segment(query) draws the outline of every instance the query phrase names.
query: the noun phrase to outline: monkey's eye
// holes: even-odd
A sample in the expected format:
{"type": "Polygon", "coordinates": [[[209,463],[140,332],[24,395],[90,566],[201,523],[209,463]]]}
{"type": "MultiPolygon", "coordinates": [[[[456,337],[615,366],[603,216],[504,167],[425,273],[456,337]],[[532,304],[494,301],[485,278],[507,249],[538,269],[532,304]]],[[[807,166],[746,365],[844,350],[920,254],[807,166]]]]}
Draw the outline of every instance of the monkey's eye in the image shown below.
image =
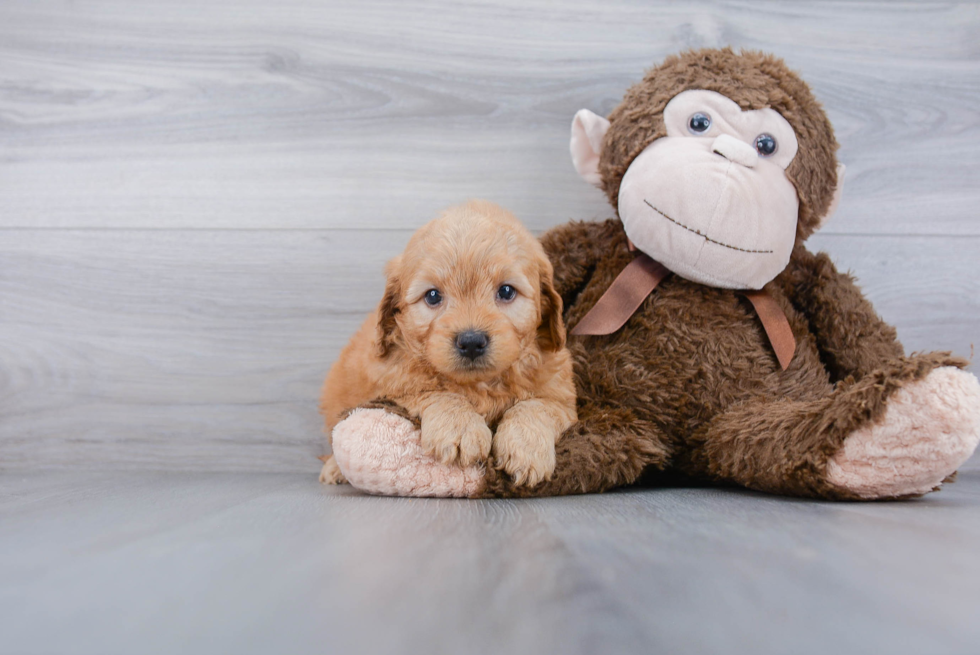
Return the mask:
{"type": "Polygon", "coordinates": [[[775,153],[777,149],[777,141],[770,135],[765,133],[756,137],[754,144],[757,151],[761,156],[769,156],[775,153]]]}
{"type": "Polygon", "coordinates": [[[711,122],[711,118],[706,114],[698,112],[691,116],[688,123],[688,127],[691,133],[696,134],[703,134],[710,128],[711,122]]]}
{"type": "Polygon", "coordinates": [[[435,307],[441,304],[442,300],[442,294],[436,289],[434,288],[429,290],[425,293],[423,297],[427,305],[431,307],[435,307]]]}
{"type": "Polygon", "coordinates": [[[504,302],[510,302],[516,297],[517,291],[513,286],[505,284],[500,287],[497,292],[497,298],[504,302]]]}

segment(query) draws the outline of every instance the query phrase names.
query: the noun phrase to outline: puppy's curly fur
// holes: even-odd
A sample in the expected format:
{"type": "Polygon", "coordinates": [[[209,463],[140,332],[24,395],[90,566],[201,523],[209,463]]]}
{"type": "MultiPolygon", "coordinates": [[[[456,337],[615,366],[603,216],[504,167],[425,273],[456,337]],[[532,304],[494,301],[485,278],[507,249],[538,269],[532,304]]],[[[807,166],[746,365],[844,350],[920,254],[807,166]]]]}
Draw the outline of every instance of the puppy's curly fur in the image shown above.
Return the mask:
{"type": "MultiPolygon", "coordinates": [[[[487,201],[473,201],[449,209],[414,234],[404,252],[386,266],[387,286],[382,301],[345,348],[326,378],[320,404],[328,435],[347,410],[374,399],[390,399],[420,418],[422,447],[440,462],[468,466],[486,461],[492,455],[494,466],[508,474],[515,484],[533,486],[551,477],[555,464],[555,445],[562,432],[576,420],[576,401],[571,358],[566,348],[561,299],[554,289],[552,266],[539,243],[511,213],[487,201]]],[[[341,471],[331,456],[324,461],[321,482],[344,483],[341,471]]]]}

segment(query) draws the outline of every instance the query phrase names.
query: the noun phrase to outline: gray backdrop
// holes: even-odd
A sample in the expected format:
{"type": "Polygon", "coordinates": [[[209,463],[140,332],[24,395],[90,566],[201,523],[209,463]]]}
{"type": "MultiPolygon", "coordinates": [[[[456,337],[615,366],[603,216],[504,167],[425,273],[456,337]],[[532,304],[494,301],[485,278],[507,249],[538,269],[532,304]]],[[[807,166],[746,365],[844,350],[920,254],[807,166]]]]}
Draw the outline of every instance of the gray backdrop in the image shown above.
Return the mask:
{"type": "Polygon", "coordinates": [[[836,127],[848,173],[841,210],[810,243],[855,273],[882,315],[895,324],[908,350],[950,349],[969,357],[980,332],[980,9],[975,3],[641,3],[504,1],[462,7],[454,2],[175,2],[108,0],[79,3],[6,0],[0,5],[0,466],[10,469],[46,468],[316,471],[324,447],[315,403],[322,377],[350,333],[381,295],[383,262],[401,250],[410,233],[446,205],[479,196],[507,205],[537,232],[570,219],[602,219],[611,214],[602,194],[578,179],[569,162],[567,142],[571,117],[581,106],[606,114],[644,70],[680,48],[729,45],[777,52],[809,81],[836,127]]]}

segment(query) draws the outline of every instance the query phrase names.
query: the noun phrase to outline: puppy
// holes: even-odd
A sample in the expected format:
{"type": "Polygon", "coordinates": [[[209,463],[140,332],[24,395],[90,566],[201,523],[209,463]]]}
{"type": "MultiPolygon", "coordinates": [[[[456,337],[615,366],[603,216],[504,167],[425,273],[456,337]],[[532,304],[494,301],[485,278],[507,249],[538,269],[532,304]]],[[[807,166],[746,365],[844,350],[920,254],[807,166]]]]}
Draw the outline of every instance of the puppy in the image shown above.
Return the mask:
{"type": "MultiPolygon", "coordinates": [[[[562,302],[553,285],[553,269],[538,240],[508,211],[484,200],[450,208],[416,232],[403,253],[387,264],[385,296],[339,356],[325,380],[320,403],[328,436],[347,410],[374,399],[388,398],[421,419],[421,446],[440,463],[467,466],[483,462],[492,452],[494,464],[511,476],[516,483],[531,486],[551,477],[555,466],[555,444],[565,429],[577,420],[571,356],[565,348],[562,302]]],[[[346,482],[331,456],[322,467],[320,481],[332,484],[346,482]]]]}

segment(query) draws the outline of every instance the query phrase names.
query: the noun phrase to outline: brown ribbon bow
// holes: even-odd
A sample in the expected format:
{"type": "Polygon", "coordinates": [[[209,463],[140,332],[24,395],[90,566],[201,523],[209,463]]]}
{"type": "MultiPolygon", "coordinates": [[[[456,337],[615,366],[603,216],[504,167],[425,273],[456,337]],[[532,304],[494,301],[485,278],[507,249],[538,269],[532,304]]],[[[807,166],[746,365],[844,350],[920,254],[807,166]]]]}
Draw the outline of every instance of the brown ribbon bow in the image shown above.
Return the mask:
{"type": "MultiPolygon", "coordinates": [[[[614,333],[623,326],[660,282],[671,273],[666,267],[640,252],[617,277],[612,284],[593,307],[570,332],[574,335],[606,335],[614,333]]],[[[743,290],[739,292],[749,300],[758,315],[781,367],[785,371],[792,360],[796,344],[790,325],[782,309],[765,290],[743,290]]]]}

